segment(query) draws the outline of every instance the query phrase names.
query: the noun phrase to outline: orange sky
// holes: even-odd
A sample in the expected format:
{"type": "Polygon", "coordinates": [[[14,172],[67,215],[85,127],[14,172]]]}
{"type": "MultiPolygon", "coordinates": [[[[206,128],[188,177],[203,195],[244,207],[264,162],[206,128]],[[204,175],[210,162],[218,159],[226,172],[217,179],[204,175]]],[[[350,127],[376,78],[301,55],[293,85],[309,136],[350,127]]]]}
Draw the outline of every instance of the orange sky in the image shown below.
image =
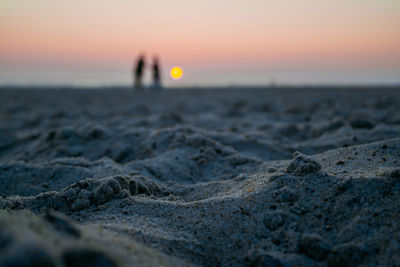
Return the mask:
{"type": "Polygon", "coordinates": [[[167,0],[148,0],[144,1],[124,0],[0,0],[0,69],[7,73],[11,67],[42,68],[49,66],[87,68],[91,69],[113,67],[117,69],[127,68],[140,51],[146,52],[150,59],[153,53],[160,55],[164,67],[180,65],[188,70],[213,70],[213,75],[220,70],[225,72],[230,70],[238,72],[256,69],[260,71],[342,69],[357,71],[386,70],[400,74],[400,0],[282,0],[278,1],[260,0],[167,0]]]}

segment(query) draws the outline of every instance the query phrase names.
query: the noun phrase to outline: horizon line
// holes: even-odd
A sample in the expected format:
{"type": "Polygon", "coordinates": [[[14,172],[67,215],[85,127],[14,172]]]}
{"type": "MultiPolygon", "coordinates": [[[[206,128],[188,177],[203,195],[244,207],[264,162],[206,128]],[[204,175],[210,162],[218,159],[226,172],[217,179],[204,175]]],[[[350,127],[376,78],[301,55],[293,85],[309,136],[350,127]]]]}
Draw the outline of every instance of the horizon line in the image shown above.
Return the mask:
{"type": "MultiPolygon", "coordinates": [[[[290,83],[268,84],[238,84],[216,85],[194,85],[172,86],[164,86],[160,89],[155,90],[150,86],[143,87],[142,92],[152,92],[167,90],[197,89],[322,89],[326,88],[345,89],[362,89],[360,88],[371,89],[381,88],[388,89],[400,89],[400,82],[396,83],[319,83],[321,84],[313,83],[302,83],[294,84],[290,83]]],[[[70,85],[64,84],[42,85],[0,84],[0,90],[8,90],[12,89],[19,90],[29,89],[36,90],[45,89],[58,90],[62,89],[73,90],[93,90],[98,89],[105,90],[109,89],[120,90],[133,90],[133,86],[113,84],[105,85],[70,85]]]]}

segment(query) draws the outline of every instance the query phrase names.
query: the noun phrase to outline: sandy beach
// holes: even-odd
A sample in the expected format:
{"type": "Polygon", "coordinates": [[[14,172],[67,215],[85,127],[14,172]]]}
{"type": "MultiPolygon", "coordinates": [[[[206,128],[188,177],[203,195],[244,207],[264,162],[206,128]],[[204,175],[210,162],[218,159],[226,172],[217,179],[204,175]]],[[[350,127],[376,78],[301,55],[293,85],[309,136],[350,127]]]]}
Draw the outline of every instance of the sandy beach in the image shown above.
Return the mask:
{"type": "Polygon", "coordinates": [[[155,92],[136,92],[126,89],[1,89],[0,95],[0,266],[29,266],[34,263],[43,266],[400,266],[400,88],[328,88],[211,89],[180,89],[155,92]]]}

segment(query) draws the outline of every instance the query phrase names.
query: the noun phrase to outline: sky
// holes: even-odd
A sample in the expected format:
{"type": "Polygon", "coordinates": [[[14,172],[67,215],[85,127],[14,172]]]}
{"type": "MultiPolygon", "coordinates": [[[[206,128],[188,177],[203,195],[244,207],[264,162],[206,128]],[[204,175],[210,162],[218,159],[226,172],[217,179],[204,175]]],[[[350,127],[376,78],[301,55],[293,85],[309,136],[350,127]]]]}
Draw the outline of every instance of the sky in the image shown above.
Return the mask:
{"type": "Polygon", "coordinates": [[[158,55],[161,63],[163,83],[168,86],[248,85],[281,84],[303,84],[400,83],[400,0],[394,0],[231,0],[82,0],[0,0],[0,85],[12,84],[19,85],[130,85],[132,78],[132,67],[139,53],[145,53],[147,66],[146,82],[150,83],[150,66],[154,55],[158,55]],[[174,82],[167,73],[174,66],[180,66],[184,72],[183,78],[174,82]]]}

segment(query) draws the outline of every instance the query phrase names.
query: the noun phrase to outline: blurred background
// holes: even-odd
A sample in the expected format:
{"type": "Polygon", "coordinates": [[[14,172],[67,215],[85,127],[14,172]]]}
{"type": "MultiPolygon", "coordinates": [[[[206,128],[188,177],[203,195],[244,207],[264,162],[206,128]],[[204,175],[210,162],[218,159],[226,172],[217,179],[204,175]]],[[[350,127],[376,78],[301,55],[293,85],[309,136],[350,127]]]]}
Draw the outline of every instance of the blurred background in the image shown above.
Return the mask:
{"type": "MultiPolygon", "coordinates": [[[[400,84],[400,1],[396,0],[282,0],[278,1],[262,0],[203,0],[199,1],[175,0],[148,0],[144,1],[126,0],[34,0],[0,0],[0,85],[63,85],[84,86],[131,85],[133,64],[140,53],[146,53],[148,67],[154,54],[160,57],[163,84],[171,87],[196,86],[264,85],[279,84],[309,85],[328,84],[400,84]],[[185,73],[182,79],[174,80],[169,77],[169,70],[174,66],[180,66],[185,73]]],[[[150,82],[150,70],[145,73],[145,83],[150,82]]]]}

